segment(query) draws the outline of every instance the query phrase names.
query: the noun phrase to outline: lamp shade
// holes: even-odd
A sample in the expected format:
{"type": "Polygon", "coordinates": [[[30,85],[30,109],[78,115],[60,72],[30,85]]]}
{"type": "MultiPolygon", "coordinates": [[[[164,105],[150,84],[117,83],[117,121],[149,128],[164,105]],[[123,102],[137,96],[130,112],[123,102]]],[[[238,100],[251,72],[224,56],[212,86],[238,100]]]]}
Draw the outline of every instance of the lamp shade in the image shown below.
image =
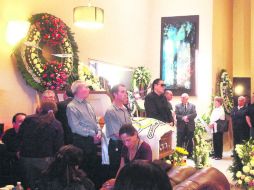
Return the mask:
{"type": "Polygon", "coordinates": [[[80,6],[74,8],[73,16],[74,20],[74,24],[79,27],[86,28],[100,28],[103,26],[104,18],[104,13],[103,9],[97,7],[89,6],[80,6]]]}

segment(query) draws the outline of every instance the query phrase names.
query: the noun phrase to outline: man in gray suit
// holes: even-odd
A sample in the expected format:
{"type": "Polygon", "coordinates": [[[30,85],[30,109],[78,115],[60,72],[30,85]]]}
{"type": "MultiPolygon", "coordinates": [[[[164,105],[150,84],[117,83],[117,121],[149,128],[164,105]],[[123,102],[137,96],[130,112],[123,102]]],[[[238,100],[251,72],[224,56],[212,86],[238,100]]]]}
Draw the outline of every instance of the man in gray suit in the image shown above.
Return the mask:
{"type": "Polygon", "coordinates": [[[181,103],[176,105],[175,110],[176,117],[177,121],[177,146],[183,147],[186,148],[189,153],[188,158],[192,157],[193,147],[193,139],[195,127],[195,123],[194,120],[197,115],[195,107],[196,106],[188,102],[189,96],[187,93],[183,93],[181,96],[181,103]]]}

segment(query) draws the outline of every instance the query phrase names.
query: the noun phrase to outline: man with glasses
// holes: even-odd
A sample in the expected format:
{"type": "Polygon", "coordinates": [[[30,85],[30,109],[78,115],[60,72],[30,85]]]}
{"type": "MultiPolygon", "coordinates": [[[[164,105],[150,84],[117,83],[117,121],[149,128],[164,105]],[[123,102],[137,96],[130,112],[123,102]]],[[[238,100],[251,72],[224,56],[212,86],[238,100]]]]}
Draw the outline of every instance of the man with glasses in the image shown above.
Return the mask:
{"type": "Polygon", "coordinates": [[[152,92],[148,94],[145,98],[145,106],[146,116],[150,118],[153,118],[164,122],[167,123],[173,124],[173,119],[172,114],[168,107],[168,103],[166,97],[164,96],[165,86],[165,85],[163,80],[158,78],[159,79],[155,79],[152,84],[152,92]]]}

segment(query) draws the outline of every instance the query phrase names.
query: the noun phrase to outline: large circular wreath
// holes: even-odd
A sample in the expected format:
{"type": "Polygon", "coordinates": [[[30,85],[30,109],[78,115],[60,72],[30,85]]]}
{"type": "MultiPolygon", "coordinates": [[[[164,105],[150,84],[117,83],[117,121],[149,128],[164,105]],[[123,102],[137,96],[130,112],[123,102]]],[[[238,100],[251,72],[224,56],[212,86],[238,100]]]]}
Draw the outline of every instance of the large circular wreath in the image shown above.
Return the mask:
{"type": "Polygon", "coordinates": [[[222,70],[220,74],[219,80],[219,84],[220,96],[223,97],[224,102],[223,103],[225,111],[228,114],[230,114],[234,104],[233,101],[233,92],[232,83],[230,79],[226,70],[222,70]]]}
{"type": "Polygon", "coordinates": [[[18,67],[22,74],[28,85],[39,91],[44,91],[45,89],[58,90],[63,90],[67,84],[72,82],[78,78],[78,48],[70,29],[61,19],[47,13],[40,13],[32,16],[29,20],[31,24],[29,31],[25,39],[20,44],[16,50],[15,54],[17,61],[18,67]]]}

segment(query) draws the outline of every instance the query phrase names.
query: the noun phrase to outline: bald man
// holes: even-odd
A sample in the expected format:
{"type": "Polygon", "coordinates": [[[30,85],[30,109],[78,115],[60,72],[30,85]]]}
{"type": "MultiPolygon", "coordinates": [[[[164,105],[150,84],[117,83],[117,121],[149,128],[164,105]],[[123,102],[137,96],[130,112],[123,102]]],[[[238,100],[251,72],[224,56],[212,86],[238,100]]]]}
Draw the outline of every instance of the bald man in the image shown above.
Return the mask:
{"type": "Polygon", "coordinates": [[[193,149],[193,139],[195,127],[195,122],[194,120],[197,115],[195,107],[196,106],[188,102],[189,98],[189,96],[187,93],[183,93],[181,96],[181,103],[176,105],[175,110],[176,117],[177,121],[177,146],[179,146],[185,148],[186,148],[189,153],[188,157],[190,158],[192,157],[193,149]]]}

